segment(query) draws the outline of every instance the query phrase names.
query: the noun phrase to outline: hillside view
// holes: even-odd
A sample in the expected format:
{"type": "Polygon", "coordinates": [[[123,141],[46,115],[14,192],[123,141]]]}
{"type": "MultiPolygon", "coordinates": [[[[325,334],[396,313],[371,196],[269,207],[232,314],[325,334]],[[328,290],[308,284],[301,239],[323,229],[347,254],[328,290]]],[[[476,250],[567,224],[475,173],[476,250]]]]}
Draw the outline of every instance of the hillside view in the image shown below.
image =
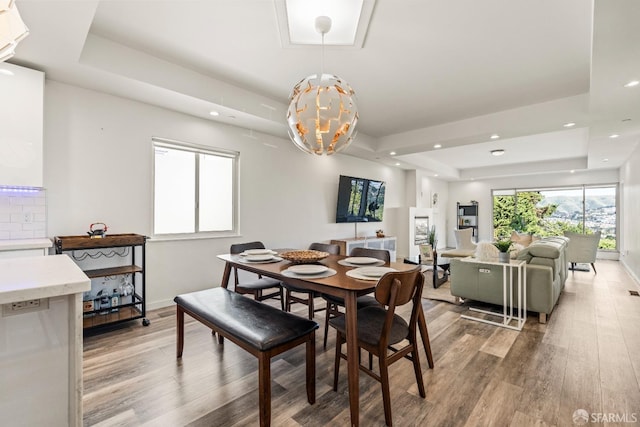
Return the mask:
{"type": "Polygon", "coordinates": [[[574,190],[528,191],[517,192],[517,200],[512,196],[494,196],[494,231],[496,236],[507,236],[512,230],[545,236],[545,235],[561,235],[564,231],[583,232],[583,227],[586,233],[601,231],[600,249],[616,249],[616,200],[615,187],[607,188],[587,188],[584,203],[584,219],[583,215],[583,204],[582,189],[574,190]]]}

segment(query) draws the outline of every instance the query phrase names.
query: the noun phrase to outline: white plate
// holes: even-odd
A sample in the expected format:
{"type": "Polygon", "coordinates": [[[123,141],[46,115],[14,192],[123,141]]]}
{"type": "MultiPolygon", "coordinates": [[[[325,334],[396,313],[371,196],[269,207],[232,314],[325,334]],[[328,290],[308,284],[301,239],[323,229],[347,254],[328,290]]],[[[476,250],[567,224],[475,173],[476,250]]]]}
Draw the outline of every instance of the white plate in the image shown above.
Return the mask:
{"type": "Polygon", "coordinates": [[[286,277],[301,279],[301,277],[306,280],[326,278],[326,277],[330,277],[336,274],[336,270],[329,268],[325,271],[321,273],[315,274],[311,274],[301,275],[293,272],[288,269],[282,270],[282,274],[286,277]]]}
{"type": "Polygon", "coordinates": [[[350,257],[345,259],[345,261],[351,264],[358,265],[368,265],[377,263],[379,261],[377,258],[367,257],[350,257]]]}
{"type": "Polygon", "coordinates": [[[323,265],[311,264],[303,264],[301,265],[295,265],[288,268],[287,270],[296,274],[305,275],[310,275],[319,274],[325,272],[329,268],[323,265]]]}
{"type": "Polygon", "coordinates": [[[388,272],[392,272],[397,271],[396,269],[387,267],[363,267],[354,270],[358,273],[363,276],[375,278],[379,278],[388,272]]]}
{"type": "Polygon", "coordinates": [[[246,256],[251,255],[259,255],[274,254],[273,250],[267,249],[248,249],[241,254],[246,256]]]}
{"type": "Polygon", "coordinates": [[[270,254],[264,254],[248,255],[244,258],[248,261],[253,262],[258,262],[271,260],[275,257],[273,255],[269,253],[270,254]]]}

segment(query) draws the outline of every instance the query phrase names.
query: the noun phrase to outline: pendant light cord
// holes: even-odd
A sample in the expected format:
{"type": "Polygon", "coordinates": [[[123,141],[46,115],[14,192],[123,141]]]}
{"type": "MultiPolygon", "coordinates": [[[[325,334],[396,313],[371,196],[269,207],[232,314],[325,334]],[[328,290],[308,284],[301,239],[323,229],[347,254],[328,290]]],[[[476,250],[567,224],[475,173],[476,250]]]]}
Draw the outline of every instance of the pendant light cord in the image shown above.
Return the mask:
{"type": "Polygon", "coordinates": [[[321,45],[321,78],[324,73],[324,42],[325,32],[322,32],[321,45]]]}

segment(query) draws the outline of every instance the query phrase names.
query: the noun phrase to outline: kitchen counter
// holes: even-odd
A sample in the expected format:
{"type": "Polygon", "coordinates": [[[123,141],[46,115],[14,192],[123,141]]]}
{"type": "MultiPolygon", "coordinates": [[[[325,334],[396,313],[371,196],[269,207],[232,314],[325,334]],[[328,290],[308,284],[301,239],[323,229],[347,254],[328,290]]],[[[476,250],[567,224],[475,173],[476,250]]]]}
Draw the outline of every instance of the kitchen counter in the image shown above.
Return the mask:
{"type": "Polygon", "coordinates": [[[90,281],[81,269],[66,255],[54,255],[50,256],[41,256],[0,259],[0,304],[3,304],[34,299],[52,297],[80,293],[90,290],[90,281]]]}
{"type": "Polygon", "coordinates": [[[0,240],[0,251],[13,250],[43,249],[52,247],[52,241],[47,238],[41,238],[37,239],[26,239],[4,240],[0,240]]]}
{"type": "Polygon", "coordinates": [[[19,257],[27,257],[48,255],[49,250],[52,246],[52,241],[47,238],[39,238],[37,239],[27,239],[5,240],[0,240],[0,259],[3,259],[19,257]]]}
{"type": "Polygon", "coordinates": [[[3,425],[22,426],[44,425],[51,426],[82,426],[82,353],[83,347],[82,310],[82,293],[90,289],[90,280],[78,266],[66,255],[51,255],[0,259],[0,303],[2,307],[0,318],[0,381],[6,392],[0,400],[0,410],[3,425]]]}

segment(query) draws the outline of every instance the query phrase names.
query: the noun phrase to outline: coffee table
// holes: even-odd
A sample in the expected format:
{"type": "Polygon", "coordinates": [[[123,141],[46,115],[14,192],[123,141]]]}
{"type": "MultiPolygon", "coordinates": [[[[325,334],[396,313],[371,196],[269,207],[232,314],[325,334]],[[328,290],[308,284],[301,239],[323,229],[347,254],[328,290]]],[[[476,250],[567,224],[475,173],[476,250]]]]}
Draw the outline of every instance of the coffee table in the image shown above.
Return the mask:
{"type": "MultiPolygon", "coordinates": [[[[450,273],[450,258],[444,257],[438,257],[437,253],[435,250],[433,253],[433,263],[427,265],[432,265],[433,271],[433,287],[437,288],[447,281],[450,273]],[[441,276],[438,271],[439,267],[443,271],[441,276]]],[[[425,265],[421,260],[420,256],[413,256],[404,258],[404,263],[419,265],[425,265]]]]}

